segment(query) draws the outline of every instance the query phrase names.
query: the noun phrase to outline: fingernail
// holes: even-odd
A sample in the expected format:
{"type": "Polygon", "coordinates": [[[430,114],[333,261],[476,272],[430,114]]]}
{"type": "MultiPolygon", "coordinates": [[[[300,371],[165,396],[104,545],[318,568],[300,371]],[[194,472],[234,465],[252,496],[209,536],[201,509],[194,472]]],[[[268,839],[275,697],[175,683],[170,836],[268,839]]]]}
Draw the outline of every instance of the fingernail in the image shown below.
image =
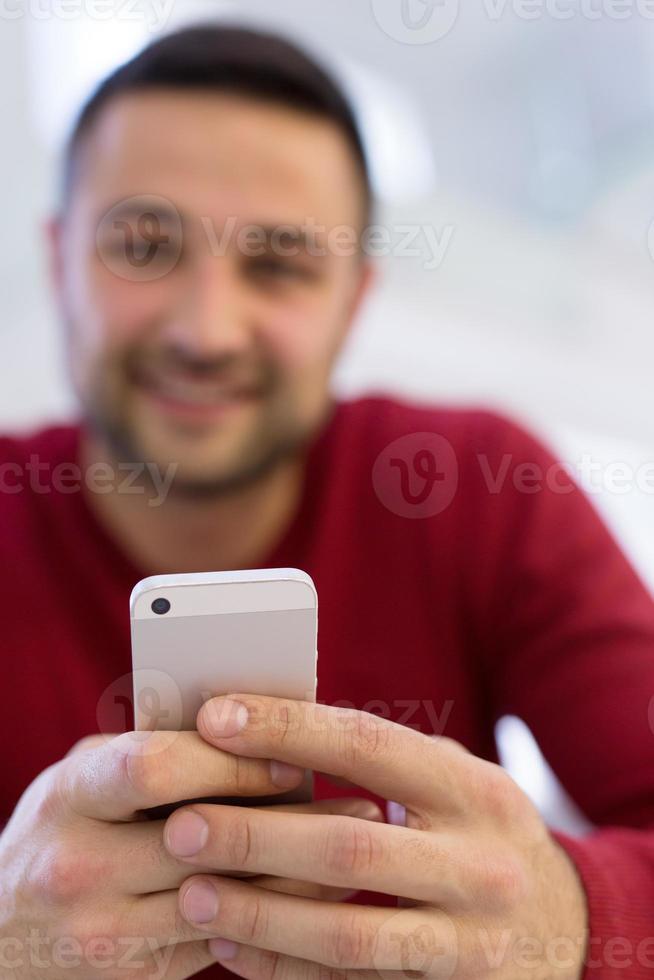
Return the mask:
{"type": "Polygon", "coordinates": [[[195,924],[205,924],[212,921],[216,917],[218,909],[218,896],[215,887],[206,880],[194,881],[186,892],[183,899],[183,913],[188,921],[195,924]]]}
{"type": "Polygon", "coordinates": [[[270,767],[271,780],[276,786],[285,788],[296,786],[304,777],[305,770],[300,767],[275,760],[271,760],[270,767]]]}
{"type": "Polygon", "coordinates": [[[209,940],[210,953],[218,960],[226,960],[233,959],[236,955],[238,951],[238,947],[236,943],[222,938],[216,938],[209,940]]]}
{"type": "Polygon", "coordinates": [[[248,710],[243,703],[228,699],[221,699],[215,698],[205,704],[203,721],[210,735],[217,738],[222,737],[230,737],[236,734],[244,728],[248,720],[248,710]]]}
{"type": "Polygon", "coordinates": [[[195,811],[183,810],[176,813],[170,817],[165,829],[164,842],[169,852],[175,856],[184,858],[197,854],[206,844],[209,834],[209,826],[202,816],[195,811]]]}

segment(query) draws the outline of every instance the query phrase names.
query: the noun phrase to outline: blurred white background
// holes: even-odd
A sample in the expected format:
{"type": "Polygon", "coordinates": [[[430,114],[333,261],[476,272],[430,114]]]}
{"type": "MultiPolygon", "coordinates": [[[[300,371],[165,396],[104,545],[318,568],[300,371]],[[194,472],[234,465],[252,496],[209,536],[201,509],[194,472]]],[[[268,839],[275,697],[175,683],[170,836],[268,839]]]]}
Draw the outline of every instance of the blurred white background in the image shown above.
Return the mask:
{"type": "MultiPolygon", "coordinates": [[[[0,71],[5,139],[0,164],[0,191],[5,231],[0,243],[2,287],[0,420],[4,429],[30,427],[73,412],[62,366],[59,329],[48,292],[41,241],[41,222],[56,199],[58,152],[74,112],[98,77],[160,32],[196,19],[222,15],[278,28],[309,44],[343,77],[358,108],[375,168],[380,223],[397,231],[409,223],[434,229],[441,253],[436,257],[423,235],[413,245],[421,254],[384,259],[376,297],[367,307],[337,375],[339,390],[348,393],[380,387],[425,399],[484,403],[512,413],[540,434],[575,467],[585,458],[600,467],[586,486],[648,584],[654,587],[654,470],[645,466],[654,460],[654,259],[654,230],[654,3],[632,0],[466,0],[389,0],[271,1],[113,0],[17,0],[0,4],[0,71]]],[[[544,769],[533,767],[534,750],[510,719],[501,730],[505,760],[556,823],[566,824],[544,769]]]]}

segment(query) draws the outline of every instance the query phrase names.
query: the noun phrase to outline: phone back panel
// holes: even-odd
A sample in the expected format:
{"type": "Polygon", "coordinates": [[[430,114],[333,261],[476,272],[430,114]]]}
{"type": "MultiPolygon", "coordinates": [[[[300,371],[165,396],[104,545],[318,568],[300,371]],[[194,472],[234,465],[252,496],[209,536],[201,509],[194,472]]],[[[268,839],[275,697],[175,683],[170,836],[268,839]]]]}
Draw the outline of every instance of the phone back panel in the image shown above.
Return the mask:
{"type": "MultiPolygon", "coordinates": [[[[278,578],[260,579],[262,573],[252,572],[252,581],[230,581],[230,573],[218,573],[214,576],[160,576],[141,582],[133,594],[131,621],[135,730],[195,730],[197,713],[203,702],[217,695],[240,692],[315,701],[317,656],[317,601],[312,582],[303,580],[282,580],[278,578]],[[170,611],[163,616],[152,612],[152,600],[162,597],[170,602],[170,611]]],[[[289,794],[272,797],[268,802],[309,799],[311,794],[310,773],[304,786],[289,794]]],[[[238,804],[262,804],[263,799],[240,800],[238,804]]]]}
{"type": "Polygon", "coordinates": [[[132,622],[133,663],[137,682],[135,708],[136,730],[195,730],[197,713],[205,700],[221,694],[241,692],[315,701],[315,647],[316,617],[314,609],[268,611],[136,620],[132,622]]]}

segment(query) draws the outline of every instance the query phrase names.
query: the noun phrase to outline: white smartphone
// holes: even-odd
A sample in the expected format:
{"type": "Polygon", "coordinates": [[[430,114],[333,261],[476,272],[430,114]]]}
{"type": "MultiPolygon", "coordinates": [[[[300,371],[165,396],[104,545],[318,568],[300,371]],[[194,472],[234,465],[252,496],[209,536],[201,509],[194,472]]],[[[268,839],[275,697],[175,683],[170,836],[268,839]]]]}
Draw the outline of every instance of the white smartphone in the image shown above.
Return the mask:
{"type": "MultiPolygon", "coordinates": [[[[263,570],[153,576],[140,581],[132,591],[130,602],[135,729],[139,731],[196,729],[196,714],[205,700],[218,695],[239,692],[316,701],[317,666],[317,593],[310,575],[296,569],[267,569],[263,570]]],[[[291,792],[263,798],[212,798],[212,802],[227,802],[242,805],[306,801],[312,797],[312,774],[308,772],[304,783],[291,792]]]]}

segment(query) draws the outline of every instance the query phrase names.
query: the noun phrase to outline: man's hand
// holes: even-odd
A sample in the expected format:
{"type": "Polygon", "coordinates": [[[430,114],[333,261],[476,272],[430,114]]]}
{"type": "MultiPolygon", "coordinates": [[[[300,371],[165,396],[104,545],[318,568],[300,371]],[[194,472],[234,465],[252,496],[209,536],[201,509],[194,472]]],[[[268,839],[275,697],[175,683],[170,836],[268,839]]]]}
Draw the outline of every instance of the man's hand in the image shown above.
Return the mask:
{"type": "MultiPolygon", "coordinates": [[[[187,924],[187,939],[210,938],[209,947],[237,976],[259,980],[322,980],[326,978],[432,977],[441,980],[492,977],[498,980],[577,980],[581,976],[587,932],[585,896],[572,863],[550,835],[531,802],[499,766],[476,758],[450,739],[429,737],[364,712],[250,695],[235,695],[206,702],[198,716],[198,729],[206,741],[241,758],[270,758],[344,778],[406,808],[406,826],[319,815],[290,814],[195,805],[177,811],[168,819],[164,839],[169,852],[201,872],[180,888],[179,909],[187,924]],[[342,904],[268,892],[249,882],[205,874],[207,866],[306,880],[326,885],[388,893],[400,897],[400,909],[342,904]]],[[[152,899],[159,905],[162,925],[171,930],[177,921],[163,897],[152,899]]]]}
{"type": "MultiPolygon", "coordinates": [[[[239,758],[211,746],[195,732],[129,733],[111,738],[99,736],[82,741],[63,760],[41,773],[24,794],[0,838],[0,978],[66,980],[81,978],[172,980],[190,977],[214,961],[204,937],[197,937],[177,911],[178,890],[190,872],[188,864],[170,856],[163,843],[164,820],[146,820],[143,811],[175,801],[213,796],[257,796],[284,792],[300,783],[304,772],[294,767],[277,767],[272,775],[269,761],[239,758]]],[[[281,807],[287,813],[337,814],[380,819],[380,810],[367,800],[349,800],[281,807]]],[[[352,891],[257,876],[257,888],[333,901],[348,896],[352,891]]],[[[202,870],[216,869],[216,863],[196,865],[202,870]]],[[[218,806],[204,806],[204,812],[220,811],[218,806]]]]}

